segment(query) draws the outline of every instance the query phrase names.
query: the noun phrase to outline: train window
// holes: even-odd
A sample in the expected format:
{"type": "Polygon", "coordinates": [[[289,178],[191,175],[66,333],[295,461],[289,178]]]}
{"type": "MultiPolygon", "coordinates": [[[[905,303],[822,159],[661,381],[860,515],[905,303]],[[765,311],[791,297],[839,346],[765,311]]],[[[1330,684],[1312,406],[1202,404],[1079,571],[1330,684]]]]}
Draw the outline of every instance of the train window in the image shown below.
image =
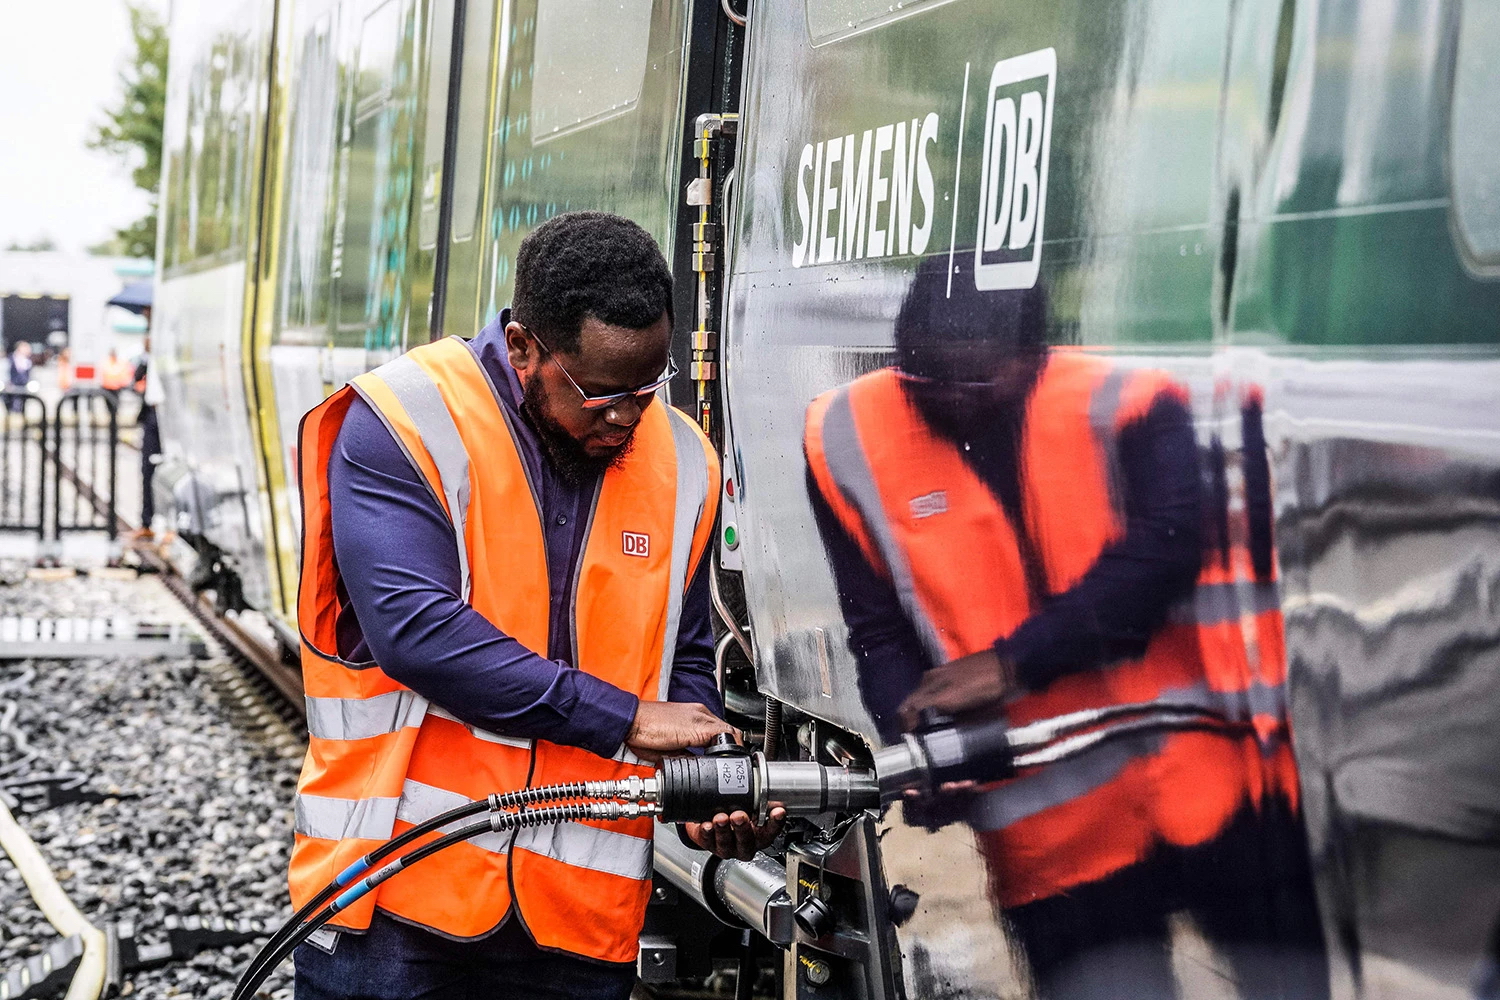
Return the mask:
{"type": "Polygon", "coordinates": [[[332,185],[338,98],[338,64],[334,49],[333,15],[327,11],[311,25],[297,46],[284,195],[280,311],[276,342],[321,344],[325,341],[328,316],[328,263],[332,231],[332,185]]]}
{"type": "Polygon", "coordinates": [[[653,0],[556,0],[538,4],[534,49],[531,110],[531,133],[534,146],[628,112],[639,100],[647,69],[653,0]]]}
{"type": "Polygon", "coordinates": [[[403,249],[410,204],[405,181],[411,176],[410,116],[405,113],[403,97],[409,86],[409,63],[412,46],[410,4],[407,0],[386,0],[367,15],[360,26],[341,161],[340,203],[332,259],[337,304],[335,344],[380,352],[399,347],[404,320],[400,307],[399,252],[403,249]]]}
{"type": "Polygon", "coordinates": [[[843,0],[806,0],[805,8],[808,31],[815,45],[832,41],[875,28],[885,23],[938,7],[952,0],[843,0]]]}
{"type": "Polygon", "coordinates": [[[1500,62],[1493,57],[1500,43],[1500,7],[1493,3],[1465,0],[1462,6],[1460,35],[1454,80],[1451,127],[1450,180],[1452,187],[1452,218],[1469,262],[1486,270],[1500,268],[1500,172],[1495,171],[1495,160],[1500,151],[1500,106],[1494,98],[1500,91],[1500,62]]]}
{"type": "Polygon", "coordinates": [[[453,240],[461,243],[472,238],[477,225],[483,188],[482,179],[490,109],[490,62],[493,45],[494,3],[471,3],[467,6],[463,45],[462,81],[458,113],[458,138],[454,169],[453,240]]]}
{"type": "Polygon", "coordinates": [[[165,151],[169,182],[166,191],[167,224],[164,263],[169,271],[202,261],[217,263],[239,258],[245,247],[248,202],[263,81],[262,32],[257,5],[243,5],[215,24],[202,24],[185,76],[174,82],[185,91],[184,116],[173,123],[172,138],[165,151]]]}

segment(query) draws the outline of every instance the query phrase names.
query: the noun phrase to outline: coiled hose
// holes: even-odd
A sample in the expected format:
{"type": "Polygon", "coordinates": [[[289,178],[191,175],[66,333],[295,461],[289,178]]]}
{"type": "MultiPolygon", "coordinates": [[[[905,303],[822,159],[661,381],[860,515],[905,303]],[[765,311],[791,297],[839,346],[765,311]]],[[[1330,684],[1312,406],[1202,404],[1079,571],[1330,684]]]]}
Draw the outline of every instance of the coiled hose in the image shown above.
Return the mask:
{"type": "Polygon", "coordinates": [[[89,923],[63,891],[36,845],[17,823],[9,809],[0,802],[0,845],[21,874],[31,894],[49,922],[64,937],[81,935],[84,947],[82,960],[70,983],[65,1000],[97,1000],[104,988],[106,971],[106,936],[89,923]]]}
{"type": "Polygon", "coordinates": [[[348,905],[403,869],[453,844],[484,833],[584,818],[619,818],[611,815],[594,815],[589,811],[597,806],[602,814],[621,809],[619,803],[581,803],[527,810],[527,806],[566,799],[607,797],[618,793],[617,781],[564,783],[492,794],[485,799],[475,800],[428,819],[356,860],[293,915],[265,944],[242,976],[231,1000],[247,1000],[276,966],[311,934],[348,905]],[[457,821],[488,811],[491,816],[430,842],[360,880],[361,876],[386,858],[425,835],[457,821]]]}
{"type": "Polygon", "coordinates": [[[763,752],[768,760],[774,760],[779,750],[782,721],[782,703],[774,697],[767,696],[765,700],[763,752]]]}

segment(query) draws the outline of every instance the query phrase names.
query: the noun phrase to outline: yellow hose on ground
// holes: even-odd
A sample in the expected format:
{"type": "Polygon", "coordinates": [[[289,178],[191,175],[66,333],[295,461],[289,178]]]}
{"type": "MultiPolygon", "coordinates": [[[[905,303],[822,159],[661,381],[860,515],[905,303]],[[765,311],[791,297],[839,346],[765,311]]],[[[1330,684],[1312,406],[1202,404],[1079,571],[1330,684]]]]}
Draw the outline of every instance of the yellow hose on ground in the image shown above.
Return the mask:
{"type": "Polygon", "coordinates": [[[62,937],[80,934],[84,945],[83,955],[64,1000],[98,1000],[103,991],[106,972],[106,939],[103,933],[91,925],[63,891],[38,848],[16,821],[8,807],[0,800],[0,843],[21,874],[33,898],[48,920],[62,937]]]}

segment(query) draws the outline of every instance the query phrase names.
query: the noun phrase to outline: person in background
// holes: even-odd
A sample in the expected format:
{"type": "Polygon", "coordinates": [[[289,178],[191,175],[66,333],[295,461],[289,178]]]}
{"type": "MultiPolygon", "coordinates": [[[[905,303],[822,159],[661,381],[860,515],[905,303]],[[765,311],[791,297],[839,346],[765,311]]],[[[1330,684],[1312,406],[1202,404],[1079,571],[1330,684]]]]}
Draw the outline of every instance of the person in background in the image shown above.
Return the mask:
{"type": "MultiPolygon", "coordinates": [[[[27,341],[21,340],[15,345],[9,358],[7,387],[17,393],[25,393],[31,379],[33,367],[32,356],[32,345],[27,341]]],[[[9,399],[9,411],[13,413],[21,413],[25,401],[16,395],[9,399]]]]}
{"type": "Polygon", "coordinates": [[[57,387],[60,392],[65,393],[71,389],[74,381],[74,372],[71,357],[71,347],[65,346],[60,349],[56,357],[57,367],[57,387]]]}
{"type": "MultiPolygon", "coordinates": [[[[1003,715],[1016,726],[1084,710],[1144,705],[1207,711],[1223,722],[1195,731],[1138,733],[980,788],[959,787],[913,802],[907,818],[934,827],[962,818],[972,826],[990,875],[990,893],[1046,1000],[1162,999],[1177,996],[1171,951],[1173,916],[1186,912],[1233,965],[1241,997],[1256,1000],[1327,997],[1328,971],[1301,822],[1284,699],[1285,664],[1269,527],[1253,517],[1263,506],[1248,496],[1234,530],[1218,530],[1231,513],[1206,502],[1187,392],[1168,374],[1046,344],[1046,302],[1041,288],[987,292],[941,256],[922,264],[895,321],[897,363],[820,397],[809,407],[805,438],[810,498],[833,568],[867,707],[889,741],[933,714],[962,720],[1003,715]]],[[[1247,493],[1265,480],[1258,404],[1246,410],[1243,464],[1247,493]]]]}
{"type": "Polygon", "coordinates": [[[102,367],[100,378],[100,384],[103,389],[116,395],[131,384],[134,368],[126,361],[120,358],[116,350],[111,348],[102,367]]]}
{"type": "Polygon", "coordinates": [[[162,453],[157,408],[164,398],[159,378],[155,377],[150,361],[151,343],[149,329],[151,311],[149,307],[142,312],[148,326],[143,352],[137,361],[132,381],[141,398],[141,407],[137,420],[141,432],[141,519],[139,528],[133,533],[137,538],[149,539],[153,537],[153,524],[155,512],[153,489],[154,475],[162,453]]]}

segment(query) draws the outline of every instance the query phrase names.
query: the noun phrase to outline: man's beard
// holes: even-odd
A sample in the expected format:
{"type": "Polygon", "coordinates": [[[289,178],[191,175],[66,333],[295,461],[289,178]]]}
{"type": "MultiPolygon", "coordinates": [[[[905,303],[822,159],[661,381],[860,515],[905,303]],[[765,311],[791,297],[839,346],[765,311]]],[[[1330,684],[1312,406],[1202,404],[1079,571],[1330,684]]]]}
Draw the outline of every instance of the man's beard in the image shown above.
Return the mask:
{"type": "Polygon", "coordinates": [[[620,465],[632,449],[634,442],[634,428],[623,444],[603,455],[592,455],[557,422],[547,416],[548,393],[540,377],[534,375],[523,383],[523,412],[536,431],[555,470],[567,482],[577,485],[597,478],[610,468],[620,465]]]}

